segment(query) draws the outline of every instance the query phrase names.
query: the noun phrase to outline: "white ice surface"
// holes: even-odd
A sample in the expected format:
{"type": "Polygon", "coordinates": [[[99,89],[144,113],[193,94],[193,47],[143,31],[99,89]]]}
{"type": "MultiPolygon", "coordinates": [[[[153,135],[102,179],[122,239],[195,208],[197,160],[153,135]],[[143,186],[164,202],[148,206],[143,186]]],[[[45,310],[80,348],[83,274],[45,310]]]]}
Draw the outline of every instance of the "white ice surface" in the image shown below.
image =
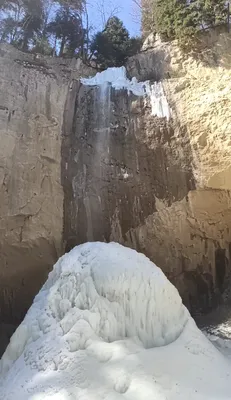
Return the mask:
{"type": "Polygon", "coordinates": [[[166,117],[167,120],[169,120],[171,116],[171,112],[170,108],[168,104],[167,98],[165,95],[163,86],[161,82],[156,82],[152,85],[150,85],[150,95],[152,110],[152,115],[156,115],[157,117],[162,118],[166,117]]]}
{"type": "Polygon", "coordinates": [[[231,360],[231,339],[225,339],[218,336],[217,335],[207,334],[208,339],[212,342],[217,349],[228,358],[231,360]]]}
{"type": "Polygon", "coordinates": [[[77,247],[58,261],[44,286],[36,298],[24,321],[13,336],[1,362],[0,400],[116,400],[121,399],[134,400],[231,400],[231,364],[205,337],[198,329],[183,305],[177,291],[168,281],[160,270],[144,256],[117,244],[89,243],[77,247]]]}
{"type": "Polygon", "coordinates": [[[204,329],[205,334],[214,345],[214,346],[218,348],[221,353],[222,353],[231,360],[231,322],[229,317],[227,321],[222,323],[206,329],[204,329]]]}
{"type": "Polygon", "coordinates": [[[130,94],[130,92],[137,96],[149,96],[151,104],[152,110],[152,114],[160,118],[167,118],[168,121],[171,116],[171,111],[167,101],[167,97],[165,95],[163,86],[161,82],[156,82],[152,84],[148,81],[143,82],[139,82],[135,77],[130,80],[127,77],[126,67],[122,67],[118,68],[114,67],[98,73],[94,77],[86,78],[82,78],[81,83],[88,86],[101,86],[107,83],[117,90],[126,89],[130,94]]]}
{"type": "Polygon", "coordinates": [[[141,96],[145,95],[146,91],[146,86],[149,85],[149,82],[138,82],[136,78],[131,79],[130,81],[127,77],[126,67],[122,67],[119,68],[115,67],[106,69],[104,72],[98,72],[94,77],[86,78],[81,78],[81,83],[88,86],[98,86],[102,85],[106,83],[110,83],[112,87],[118,90],[122,89],[126,89],[136,95],[141,96]]]}

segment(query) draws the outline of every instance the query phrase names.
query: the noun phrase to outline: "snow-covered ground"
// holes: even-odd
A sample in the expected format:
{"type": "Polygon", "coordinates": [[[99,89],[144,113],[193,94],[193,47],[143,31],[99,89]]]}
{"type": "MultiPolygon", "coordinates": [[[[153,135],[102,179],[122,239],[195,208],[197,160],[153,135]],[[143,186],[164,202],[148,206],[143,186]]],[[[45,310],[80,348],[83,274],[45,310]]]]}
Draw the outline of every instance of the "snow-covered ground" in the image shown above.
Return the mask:
{"type": "Polygon", "coordinates": [[[89,243],[77,247],[58,261],[44,286],[36,298],[24,321],[15,333],[1,361],[0,400],[116,400],[120,399],[135,400],[231,400],[231,363],[199,330],[182,303],[177,291],[165,277],[161,271],[143,255],[114,243],[89,243]]]}
{"type": "Polygon", "coordinates": [[[199,327],[214,345],[227,357],[231,360],[231,303],[229,297],[228,297],[223,305],[222,304],[217,308],[210,313],[201,317],[197,318],[197,322],[199,327]]]}
{"type": "MultiPolygon", "coordinates": [[[[225,355],[224,356],[230,359],[231,361],[231,339],[228,339],[220,337],[216,330],[212,333],[208,333],[206,330],[205,333],[208,338],[221,353],[225,355]]],[[[229,334],[231,330],[229,326],[229,334]]]]}
{"type": "Polygon", "coordinates": [[[215,324],[211,326],[204,327],[202,330],[208,338],[221,353],[231,360],[231,319],[229,318],[228,320],[221,323],[215,324]]]}

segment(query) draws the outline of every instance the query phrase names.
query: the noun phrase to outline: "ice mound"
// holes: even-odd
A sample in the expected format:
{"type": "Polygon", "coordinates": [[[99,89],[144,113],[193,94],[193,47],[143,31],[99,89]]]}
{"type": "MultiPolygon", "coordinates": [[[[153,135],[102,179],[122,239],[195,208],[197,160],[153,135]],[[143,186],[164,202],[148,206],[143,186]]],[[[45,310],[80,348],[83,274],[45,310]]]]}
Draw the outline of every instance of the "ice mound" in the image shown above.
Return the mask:
{"type": "Polygon", "coordinates": [[[145,256],[115,243],[89,243],[77,247],[63,257],[57,262],[46,283],[35,299],[23,322],[14,334],[1,362],[0,385],[0,400],[69,400],[117,400],[126,395],[126,400],[163,400],[167,398],[172,400],[189,398],[201,400],[208,399],[230,399],[231,388],[230,375],[230,365],[197,328],[182,303],[177,291],[158,268],[145,256]]]}
{"type": "MultiPolygon", "coordinates": [[[[53,331],[59,335],[66,335],[65,340],[71,348],[81,346],[80,342],[85,341],[95,335],[105,341],[110,342],[129,337],[137,337],[143,344],[147,348],[169,344],[180,335],[188,319],[188,314],[175,287],[168,281],[160,269],[142,254],[115,243],[88,243],[77,247],[60,259],[55,266],[46,283],[36,298],[24,321],[12,339],[6,354],[13,360],[19,357],[28,342],[35,341],[40,337],[53,331]]],[[[3,357],[2,363],[4,367],[6,357],[3,357]]]]}

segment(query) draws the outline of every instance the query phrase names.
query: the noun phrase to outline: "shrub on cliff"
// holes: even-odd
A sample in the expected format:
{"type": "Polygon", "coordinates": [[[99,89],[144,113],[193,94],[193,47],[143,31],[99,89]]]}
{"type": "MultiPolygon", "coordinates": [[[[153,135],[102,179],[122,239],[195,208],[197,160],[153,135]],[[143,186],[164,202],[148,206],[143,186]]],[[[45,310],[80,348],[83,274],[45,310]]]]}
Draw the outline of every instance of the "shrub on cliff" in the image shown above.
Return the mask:
{"type": "MultiPolygon", "coordinates": [[[[149,27],[146,26],[145,29],[153,32],[154,31],[160,34],[165,39],[181,39],[192,38],[201,30],[213,27],[219,24],[227,23],[227,9],[226,0],[150,0],[146,0],[150,2],[153,11],[154,19],[149,27]]],[[[148,19],[144,19],[144,21],[148,21],[148,19]]]]}
{"type": "Polygon", "coordinates": [[[105,28],[102,32],[97,33],[94,38],[91,46],[91,50],[97,63],[102,69],[115,66],[118,67],[124,65],[128,57],[136,53],[140,50],[142,44],[140,38],[130,38],[127,30],[124,26],[121,20],[117,17],[111,17],[107,22],[105,28]]]}

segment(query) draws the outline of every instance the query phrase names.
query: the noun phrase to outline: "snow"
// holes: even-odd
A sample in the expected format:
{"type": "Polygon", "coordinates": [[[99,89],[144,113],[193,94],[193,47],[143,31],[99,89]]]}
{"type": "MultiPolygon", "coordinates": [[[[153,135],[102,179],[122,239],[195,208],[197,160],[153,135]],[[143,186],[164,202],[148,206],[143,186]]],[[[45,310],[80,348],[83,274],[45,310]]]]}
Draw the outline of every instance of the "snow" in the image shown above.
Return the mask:
{"type": "Polygon", "coordinates": [[[212,326],[203,329],[203,330],[205,334],[208,338],[214,345],[214,346],[218,348],[221,353],[222,353],[231,360],[231,327],[230,318],[227,318],[229,319],[225,322],[212,326]]]}
{"type": "Polygon", "coordinates": [[[138,82],[136,78],[132,78],[132,80],[127,79],[126,67],[114,67],[98,73],[93,77],[87,78],[81,78],[81,83],[88,86],[100,86],[106,83],[110,83],[112,87],[118,90],[126,89],[129,92],[131,92],[137,96],[141,96],[145,95],[146,91],[146,85],[149,85],[149,82],[138,82]]]}
{"type": "Polygon", "coordinates": [[[117,68],[116,67],[110,68],[102,72],[98,72],[94,77],[86,78],[81,78],[81,84],[89,86],[98,86],[100,87],[106,84],[110,85],[116,90],[121,90],[123,89],[128,91],[128,93],[132,93],[137,96],[148,96],[150,99],[152,110],[152,115],[169,120],[171,116],[171,111],[169,106],[165,95],[163,86],[161,82],[155,82],[151,85],[150,81],[140,82],[134,77],[130,80],[127,77],[127,72],[125,66],[117,68]]]}
{"type": "Polygon", "coordinates": [[[117,400],[123,398],[127,400],[229,400],[231,391],[231,363],[209,341],[197,327],[184,306],[177,291],[166,278],[159,268],[143,255],[115,243],[89,243],[77,247],[58,261],[44,286],[36,297],[25,319],[13,336],[1,361],[0,400],[117,400]]]}
{"type": "Polygon", "coordinates": [[[208,338],[221,353],[231,360],[231,339],[225,339],[216,335],[217,334],[206,334],[206,335],[208,338]]]}

